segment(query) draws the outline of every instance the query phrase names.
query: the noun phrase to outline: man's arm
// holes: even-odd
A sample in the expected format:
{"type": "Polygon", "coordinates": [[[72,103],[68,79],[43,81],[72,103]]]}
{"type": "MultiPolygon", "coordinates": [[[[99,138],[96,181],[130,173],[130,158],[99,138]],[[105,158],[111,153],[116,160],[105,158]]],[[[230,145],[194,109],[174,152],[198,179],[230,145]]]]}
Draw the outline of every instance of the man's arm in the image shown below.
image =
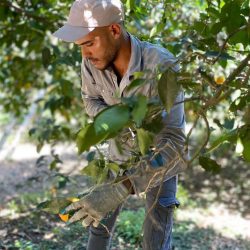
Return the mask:
{"type": "Polygon", "coordinates": [[[97,115],[100,111],[104,109],[108,106],[103,99],[101,95],[96,87],[96,84],[91,74],[91,73],[86,64],[86,62],[83,58],[81,69],[81,73],[82,83],[81,92],[82,98],[84,102],[85,109],[87,113],[90,117],[93,117],[97,115]]]}
{"type": "MultiPolygon", "coordinates": [[[[160,151],[160,155],[162,163],[157,166],[154,163],[157,161],[148,161],[131,168],[128,172],[127,176],[136,194],[140,194],[142,192],[146,192],[150,189],[154,187],[159,185],[163,180],[167,180],[183,171],[187,167],[186,161],[188,157],[188,152],[185,151],[185,143],[186,141],[185,130],[184,99],[184,95],[182,91],[178,94],[175,103],[180,103],[173,106],[169,114],[165,113],[162,114],[162,117],[164,125],[163,129],[156,135],[154,145],[156,145],[156,149],[160,151]]],[[[154,95],[157,95],[156,90],[152,91],[154,95]]],[[[129,185],[127,182],[126,184],[128,187],[129,185]]]]}

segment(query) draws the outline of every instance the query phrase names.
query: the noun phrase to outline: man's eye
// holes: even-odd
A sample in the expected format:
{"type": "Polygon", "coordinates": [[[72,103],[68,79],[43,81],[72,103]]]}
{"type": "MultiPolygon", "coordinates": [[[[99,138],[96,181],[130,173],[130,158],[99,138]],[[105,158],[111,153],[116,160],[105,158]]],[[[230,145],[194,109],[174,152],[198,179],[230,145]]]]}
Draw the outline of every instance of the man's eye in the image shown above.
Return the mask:
{"type": "Polygon", "coordinates": [[[94,43],[90,43],[86,44],[87,47],[91,47],[93,44],[94,43]]]}

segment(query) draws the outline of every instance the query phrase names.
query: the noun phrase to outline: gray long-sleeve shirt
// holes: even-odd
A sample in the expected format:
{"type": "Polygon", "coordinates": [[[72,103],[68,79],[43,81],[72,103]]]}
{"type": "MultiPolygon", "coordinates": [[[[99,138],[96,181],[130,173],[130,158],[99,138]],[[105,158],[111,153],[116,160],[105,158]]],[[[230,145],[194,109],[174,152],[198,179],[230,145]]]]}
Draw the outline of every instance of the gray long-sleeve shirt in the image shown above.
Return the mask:
{"type": "MultiPolygon", "coordinates": [[[[111,67],[105,70],[97,70],[87,59],[83,59],[82,64],[82,94],[87,114],[93,117],[99,112],[108,106],[116,104],[120,102],[120,97],[128,97],[132,95],[140,93],[146,96],[151,97],[157,95],[156,80],[156,73],[159,68],[163,70],[169,68],[177,72],[179,69],[176,59],[169,51],[164,48],[147,42],[143,42],[130,34],[131,48],[131,56],[127,71],[121,80],[119,85],[115,73],[111,67]],[[151,80],[150,84],[146,84],[128,91],[126,89],[133,79],[134,72],[147,72],[148,76],[151,80]]],[[[130,171],[133,175],[129,177],[137,194],[147,191],[161,182],[163,173],[165,174],[164,180],[168,179],[182,171],[186,166],[185,162],[182,157],[177,156],[183,153],[185,138],[184,130],[185,124],[184,105],[181,103],[177,105],[174,105],[170,112],[163,117],[164,127],[156,137],[156,144],[160,147],[164,146],[165,149],[161,153],[164,160],[164,164],[168,170],[163,167],[158,170],[151,171],[144,165],[138,166],[130,171]]],[[[130,155],[129,150],[124,149],[122,153],[118,150],[114,140],[110,140],[109,150],[111,159],[117,161],[126,160],[130,155]]],[[[182,102],[184,98],[182,90],[176,98],[176,102],[182,102]]]]}

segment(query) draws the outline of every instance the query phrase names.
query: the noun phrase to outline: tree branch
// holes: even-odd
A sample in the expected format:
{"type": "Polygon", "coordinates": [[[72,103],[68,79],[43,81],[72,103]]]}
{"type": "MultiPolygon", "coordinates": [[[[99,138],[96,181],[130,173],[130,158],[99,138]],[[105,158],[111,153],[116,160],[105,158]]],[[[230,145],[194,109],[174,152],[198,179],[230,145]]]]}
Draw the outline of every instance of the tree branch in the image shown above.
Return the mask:
{"type": "MultiPolygon", "coordinates": [[[[143,226],[143,228],[147,217],[149,217],[155,225],[156,226],[158,226],[157,221],[155,221],[155,220],[151,214],[152,210],[153,210],[157,203],[160,195],[160,193],[162,189],[164,181],[166,175],[169,170],[167,167],[166,169],[163,173],[161,181],[159,188],[157,192],[157,194],[153,203],[151,207],[149,208],[144,220],[143,226]]],[[[176,156],[168,165],[173,164],[171,163],[175,161],[179,159],[176,156]]],[[[154,178],[153,176],[152,179],[154,178]]]]}
{"type": "Polygon", "coordinates": [[[201,147],[197,150],[191,160],[188,161],[189,164],[191,164],[197,157],[200,153],[206,146],[208,143],[210,136],[210,132],[209,123],[205,114],[206,113],[200,112],[200,117],[201,115],[204,120],[206,125],[207,133],[207,135],[205,140],[201,147]]]}
{"type": "Polygon", "coordinates": [[[19,7],[8,1],[2,1],[4,2],[0,2],[0,5],[9,7],[10,9],[11,10],[12,10],[17,13],[22,14],[26,16],[34,19],[40,22],[42,22],[46,24],[51,24],[48,20],[48,18],[41,16],[34,15],[33,12],[27,11],[23,9],[20,7],[19,7]]]}
{"type": "Polygon", "coordinates": [[[243,80],[242,84],[245,85],[249,82],[250,74],[250,65],[249,67],[244,80],[243,80]]]}
{"type": "MultiPolygon", "coordinates": [[[[188,142],[190,137],[194,128],[195,128],[200,116],[202,116],[206,124],[207,128],[207,137],[204,143],[200,149],[196,151],[196,152],[192,158],[189,162],[189,164],[194,161],[194,160],[199,154],[202,149],[207,145],[210,135],[209,124],[207,119],[205,115],[204,115],[209,108],[217,104],[230,95],[234,90],[230,89],[223,94],[225,95],[221,95],[223,91],[224,90],[228,87],[227,84],[234,80],[237,75],[247,66],[250,59],[250,54],[248,54],[248,55],[236,69],[231,73],[222,86],[218,89],[213,98],[209,99],[201,109],[198,113],[195,121],[187,136],[187,144],[188,142]]],[[[245,81],[248,81],[250,73],[250,70],[249,70],[245,79],[245,81]]]]}
{"type": "Polygon", "coordinates": [[[204,101],[204,98],[200,97],[192,97],[190,98],[186,98],[185,100],[174,103],[174,105],[178,105],[179,104],[188,102],[193,101],[197,101],[195,100],[200,101],[204,101]]]}
{"type": "Polygon", "coordinates": [[[225,81],[223,85],[226,85],[235,79],[235,78],[247,65],[250,60],[250,53],[249,53],[239,66],[233,71],[225,81]]]}
{"type": "Polygon", "coordinates": [[[227,88],[227,84],[234,80],[237,75],[245,68],[250,60],[250,54],[248,54],[244,60],[241,63],[228,77],[220,88],[219,87],[214,96],[214,97],[209,100],[208,101],[204,106],[203,109],[204,111],[208,109],[208,108],[217,104],[221,99],[219,98],[223,91],[223,90],[227,88]]]}
{"type": "Polygon", "coordinates": [[[215,63],[219,58],[224,50],[226,46],[226,45],[231,38],[236,34],[241,31],[248,28],[249,24],[248,25],[244,25],[235,30],[231,33],[228,36],[221,47],[221,48],[218,55],[217,56],[212,62],[212,64],[216,64],[215,63]]]}
{"type": "Polygon", "coordinates": [[[196,118],[191,129],[189,131],[187,135],[186,144],[187,145],[188,145],[189,139],[191,135],[193,130],[196,126],[200,116],[197,114],[196,113],[196,118]]]}

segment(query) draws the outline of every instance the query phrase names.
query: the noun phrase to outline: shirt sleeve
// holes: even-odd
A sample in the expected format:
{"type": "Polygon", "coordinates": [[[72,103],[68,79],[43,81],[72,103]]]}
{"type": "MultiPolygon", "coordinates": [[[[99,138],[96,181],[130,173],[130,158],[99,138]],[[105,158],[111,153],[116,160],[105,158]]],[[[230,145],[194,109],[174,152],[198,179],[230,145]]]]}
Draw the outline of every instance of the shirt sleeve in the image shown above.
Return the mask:
{"type": "MultiPolygon", "coordinates": [[[[183,91],[180,91],[176,98],[175,103],[168,114],[165,110],[162,114],[162,120],[164,125],[162,129],[155,137],[154,144],[161,154],[156,157],[161,159],[161,164],[157,165],[152,164],[152,162],[148,160],[143,161],[136,166],[131,168],[127,173],[127,175],[131,182],[133,186],[135,193],[139,195],[139,194],[143,192],[147,192],[154,187],[160,185],[162,181],[165,181],[169,179],[183,171],[187,166],[186,161],[188,158],[188,153],[185,146],[186,141],[185,128],[184,99],[184,95],[183,91]]],[[[156,95],[156,91],[151,91],[156,95]]]]}
{"type": "Polygon", "coordinates": [[[107,105],[96,87],[96,83],[89,69],[85,60],[82,61],[81,70],[81,76],[82,80],[81,93],[85,108],[86,111],[89,116],[92,117],[96,116],[101,110],[105,109],[108,105],[107,105]]]}

